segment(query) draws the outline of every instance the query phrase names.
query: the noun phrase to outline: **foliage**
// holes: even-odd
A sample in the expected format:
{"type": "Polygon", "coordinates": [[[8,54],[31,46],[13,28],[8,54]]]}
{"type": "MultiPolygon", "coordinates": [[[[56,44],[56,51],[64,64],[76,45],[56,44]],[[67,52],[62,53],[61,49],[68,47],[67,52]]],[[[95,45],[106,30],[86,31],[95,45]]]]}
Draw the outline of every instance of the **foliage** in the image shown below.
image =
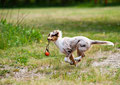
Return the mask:
{"type": "Polygon", "coordinates": [[[7,23],[7,20],[5,19],[1,19],[0,24],[0,49],[3,49],[15,46],[21,46],[25,44],[32,43],[34,41],[35,42],[39,42],[39,41],[41,38],[41,34],[39,30],[31,28],[29,29],[26,27],[21,26],[17,25],[15,25],[7,23]]]}
{"type": "Polygon", "coordinates": [[[26,64],[28,60],[28,58],[24,57],[19,57],[15,60],[17,60],[16,64],[17,62],[21,63],[26,64]]]}
{"type": "Polygon", "coordinates": [[[0,76],[5,76],[7,72],[8,73],[11,71],[7,70],[0,70],[0,76]]]}
{"type": "Polygon", "coordinates": [[[22,6],[20,7],[29,6],[63,6],[74,5],[84,3],[91,3],[95,4],[93,3],[98,4],[98,3],[101,4],[105,4],[106,2],[107,1],[109,3],[119,3],[120,1],[119,0],[11,0],[13,1],[9,0],[1,0],[0,6],[3,7],[17,7],[22,6]]]}

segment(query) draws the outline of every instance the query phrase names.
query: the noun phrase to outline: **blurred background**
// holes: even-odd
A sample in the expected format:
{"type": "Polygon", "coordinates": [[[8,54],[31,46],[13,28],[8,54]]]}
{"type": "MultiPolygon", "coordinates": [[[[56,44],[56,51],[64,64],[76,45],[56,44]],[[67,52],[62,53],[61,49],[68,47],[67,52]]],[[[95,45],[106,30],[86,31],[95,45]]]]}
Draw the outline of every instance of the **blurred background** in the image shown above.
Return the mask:
{"type": "Polygon", "coordinates": [[[83,6],[92,6],[90,7],[94,6],[98,6],[113,5],[111,6],[115,5],[119,5],[120,4],[120,0],[0,0],[1,2],[0,3],[0,7],[38,7],[53,6],[76,6],[74,5],[83,6]]]}

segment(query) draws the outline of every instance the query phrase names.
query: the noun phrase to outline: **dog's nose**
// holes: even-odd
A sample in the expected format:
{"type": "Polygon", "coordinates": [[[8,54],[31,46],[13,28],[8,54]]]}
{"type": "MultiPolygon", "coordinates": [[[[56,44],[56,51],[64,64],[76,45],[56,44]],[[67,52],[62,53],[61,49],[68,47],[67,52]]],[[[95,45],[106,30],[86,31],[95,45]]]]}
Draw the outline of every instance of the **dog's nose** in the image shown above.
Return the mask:
{"type": "Polygon", "coordinates": [[[50,40],[48,37],[47,40],[50,40]]]}

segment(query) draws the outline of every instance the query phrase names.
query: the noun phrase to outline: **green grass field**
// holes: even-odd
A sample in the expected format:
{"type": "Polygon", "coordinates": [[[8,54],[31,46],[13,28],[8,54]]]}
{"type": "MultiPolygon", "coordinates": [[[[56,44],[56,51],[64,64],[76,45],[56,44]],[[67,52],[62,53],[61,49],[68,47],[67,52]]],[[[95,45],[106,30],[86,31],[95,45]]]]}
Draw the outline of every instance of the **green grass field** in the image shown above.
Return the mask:
{"type": "MultiPolygon", "coordinates": [[[[101,62],[108,58],[110,55],[117,56],[113,54],[120,55],[120,49],[119,51],[120,45],[120,6],[116,7],[112,7],[80,8],[66,8],[34,8],[26,9],[28,8],[14,9],[0,9],[0,13],[1,17],[7,20],[1,23],[0,24],[0,79],[0,85],[120,85],[120,68],[115,68],[117,67],[111,65],[93,66],[93,62],[101,62]],[[48,57],[44,55],[45,47],[47,44],[47,36],[49,32],[54,30],[57,29],[63,31],[63,37],[66,36],[70,37],[77,36],[85,36],[91,39],[98,40],[107,40],[112,41],[115,45],[114,47],[110,46],[100,45],[94,45],[90,50],[86,52],[86,57],[79,63],[77,67],[68,64],[64,62],[64,55],[60,53],[56,46],[52,42],[50,45],[50,56],[48,57]],[[18,26],[15,25],[20,23],[20,25],[18,26]]],[[[77,58],[76,54],[75,55],[77,58]]]]}

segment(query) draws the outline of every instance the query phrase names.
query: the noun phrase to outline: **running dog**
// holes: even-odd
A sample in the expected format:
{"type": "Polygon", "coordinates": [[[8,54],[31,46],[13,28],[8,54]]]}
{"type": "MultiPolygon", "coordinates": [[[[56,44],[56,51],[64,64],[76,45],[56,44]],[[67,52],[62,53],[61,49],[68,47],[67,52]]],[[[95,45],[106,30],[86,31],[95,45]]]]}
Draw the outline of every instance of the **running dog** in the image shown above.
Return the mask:
{"type": "Polygon", "coordinates": [[[62,38],[62,32],[59,30],[55,30],[52,32],[50,32],[47,39],[50,41],[53,41],[58,48],[59,48],[61,52],[65,54],[66,56],[64,59],[64,61],[70,63],[71,65],[75,65],[75,67],[77,63],[80,62],[83,57],[85,57],[85,56],[84,52],[88,50],[91,46],[91,45],[96,44],[103,44],[110,45],[114,46],[114,45],[113,43],[109,41],[105,41],[93,40],[89,39],[86,37],[82,36],[78,36],[70,38],[71,37],[66,37],[62,38]],[[76,49],[77,51],[77,53],[78,57],[74,58],[73,54],[72,54],[76,49]]]}

